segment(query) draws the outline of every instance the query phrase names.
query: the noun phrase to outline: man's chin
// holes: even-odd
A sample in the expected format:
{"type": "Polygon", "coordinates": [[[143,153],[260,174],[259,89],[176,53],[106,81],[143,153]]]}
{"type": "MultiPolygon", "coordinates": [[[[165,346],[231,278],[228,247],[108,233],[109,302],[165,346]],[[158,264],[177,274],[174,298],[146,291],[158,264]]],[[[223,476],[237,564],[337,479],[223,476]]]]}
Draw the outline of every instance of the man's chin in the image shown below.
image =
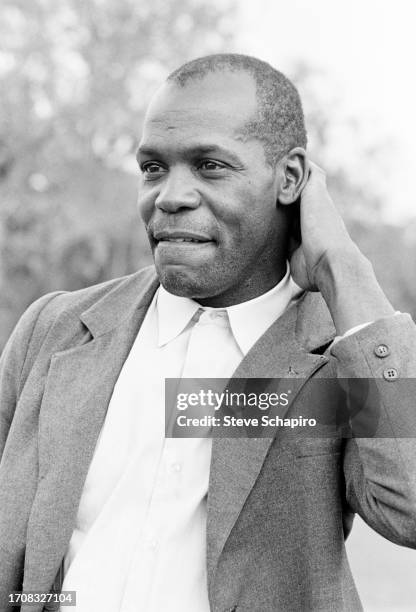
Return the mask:
{"type": "Polygon", "coordinates": [[[185,297],[193,299],[204,298],[216,293],[216,288],[210,288],[206,278],[203,283],[204,274],[194,270],[191,274],[189,270],[184,269],[179,266],[164,266],[162,270],[157,268],[157,273],[162,286],[170,293],[181,297],[185,297]]]}

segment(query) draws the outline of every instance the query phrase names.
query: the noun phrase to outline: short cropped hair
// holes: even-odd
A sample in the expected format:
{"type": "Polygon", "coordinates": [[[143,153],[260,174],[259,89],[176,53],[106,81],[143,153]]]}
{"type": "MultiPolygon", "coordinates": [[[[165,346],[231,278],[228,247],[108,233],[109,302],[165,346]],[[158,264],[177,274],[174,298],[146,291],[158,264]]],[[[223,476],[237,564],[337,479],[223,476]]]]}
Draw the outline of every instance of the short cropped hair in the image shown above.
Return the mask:
{"type": "Polygon", "coordinates": [[[202,79],[210,73],[231,71],[232,72],[245,72],[251,75],[255,81],[258,109],[256,115],[242,128],[241,133],[242,137],[259,139],[263,143],[267,160],[272,166],[295,146],[306,148],[307,144],[307,137],[304,116],[300,97],[296,88],[288,78],[269,64],[254,57],[238,54],[213,54],[196,59],[184,64],[169,75],[167,81],[183,87],[190,81],[202,79]]]}

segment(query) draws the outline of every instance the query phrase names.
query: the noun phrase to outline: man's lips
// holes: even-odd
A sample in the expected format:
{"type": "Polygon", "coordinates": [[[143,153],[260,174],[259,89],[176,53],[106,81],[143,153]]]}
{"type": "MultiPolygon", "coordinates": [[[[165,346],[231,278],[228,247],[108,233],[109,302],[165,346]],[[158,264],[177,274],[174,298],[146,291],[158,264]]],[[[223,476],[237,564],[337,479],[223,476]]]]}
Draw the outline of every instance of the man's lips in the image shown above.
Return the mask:
{"type": "Polygon", "coordinates": [[[162,231],[157,231],[153,232],[153,237],[157,244],[161,243],[166,244],[172,243],[173,244],[201,244],[214,242],[213,238],[201,233],[182,230],[164,230],[162,231]]]}
{"type": "Polygon", "coordinates": [[[217,241],[204,231],[199,231],[195,229],[158,229],[152,228],[151,234],[156,265],[163,266],[176,265],[183,266],[195,266],[199,267],[208,263],[206,262],[215,255],[217,241]]]}

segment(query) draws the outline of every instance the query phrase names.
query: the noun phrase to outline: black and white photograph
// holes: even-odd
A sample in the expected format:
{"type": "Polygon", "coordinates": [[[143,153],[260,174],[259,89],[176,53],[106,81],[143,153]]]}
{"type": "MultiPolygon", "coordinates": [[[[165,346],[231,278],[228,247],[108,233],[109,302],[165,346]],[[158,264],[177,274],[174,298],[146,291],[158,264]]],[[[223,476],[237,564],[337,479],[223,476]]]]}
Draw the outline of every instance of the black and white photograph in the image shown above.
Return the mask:
{"type": "Polygon", "coordinates": [[[409,0],[291,0],[30,0],[2,0],[0,7],[0,612],[412,612],[416,611],[416,157],[415,5],[409,0]]]}

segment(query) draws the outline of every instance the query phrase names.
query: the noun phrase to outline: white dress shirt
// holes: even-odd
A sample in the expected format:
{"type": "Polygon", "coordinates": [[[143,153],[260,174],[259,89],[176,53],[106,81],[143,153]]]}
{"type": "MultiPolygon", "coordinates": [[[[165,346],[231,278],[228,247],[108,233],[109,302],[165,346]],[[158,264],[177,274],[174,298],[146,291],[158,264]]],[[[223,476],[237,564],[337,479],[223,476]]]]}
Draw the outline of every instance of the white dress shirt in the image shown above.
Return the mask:
{"type": "Polygon", "coordinates": [[[223,309],[202,308],[193,300],[172,295],[161,287],[156,293],[115,386],[106,417],[85,482],[74,530],[65,559],[65,575],[63,589],[77,591],[77,612],[209,612],[206,578],[206,507],[211,451],[211,438],[181,439],[165,438],[164,379],[185,377],[228,378],[257,340],[302,292],[289,276],[289,269],[280,283],[266,293],[252,300],[223,309]]]}

